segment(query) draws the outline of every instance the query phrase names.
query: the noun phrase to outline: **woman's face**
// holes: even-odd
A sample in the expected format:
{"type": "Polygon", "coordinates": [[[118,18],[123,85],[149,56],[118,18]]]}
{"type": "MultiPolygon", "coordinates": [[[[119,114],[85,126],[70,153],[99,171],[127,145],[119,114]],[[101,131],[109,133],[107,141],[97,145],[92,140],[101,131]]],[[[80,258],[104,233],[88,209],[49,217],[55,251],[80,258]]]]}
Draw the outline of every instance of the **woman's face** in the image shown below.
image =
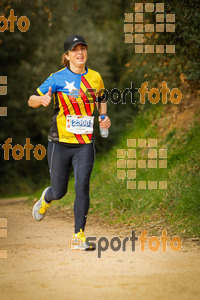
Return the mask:
{"type": "Polygon", "coordinates": [[[87,60],[87,49],[85,45],[81,44],[76,44],[72,49],[72,50],[68,51],[68,54],[66,54],[65,58],[71,62],[69,63],[76,67],[79,67],[84,66],[87,60]]]}

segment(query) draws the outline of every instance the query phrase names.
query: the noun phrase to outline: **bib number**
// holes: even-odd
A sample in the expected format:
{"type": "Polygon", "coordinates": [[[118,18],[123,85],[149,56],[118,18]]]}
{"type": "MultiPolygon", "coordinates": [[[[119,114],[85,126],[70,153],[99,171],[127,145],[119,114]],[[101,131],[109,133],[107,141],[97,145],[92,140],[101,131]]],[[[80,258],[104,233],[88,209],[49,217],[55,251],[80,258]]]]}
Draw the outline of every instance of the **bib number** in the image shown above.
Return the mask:
{"type": "Polygon", "coordinates": [[[93,132],[94,117],[92,116],[73,115],[67,115],[66,120],[66,130],[69,132],[76,134],[92,134],[93,132]]]}

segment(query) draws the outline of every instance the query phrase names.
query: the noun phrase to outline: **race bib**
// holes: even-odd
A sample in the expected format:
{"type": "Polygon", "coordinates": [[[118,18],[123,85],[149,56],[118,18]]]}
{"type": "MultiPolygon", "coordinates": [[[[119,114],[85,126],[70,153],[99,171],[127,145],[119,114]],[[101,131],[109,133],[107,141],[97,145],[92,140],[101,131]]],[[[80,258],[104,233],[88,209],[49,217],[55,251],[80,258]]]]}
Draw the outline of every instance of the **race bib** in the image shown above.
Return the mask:
{"type": "Polygon", "coordinates": [[[73,115],[67,115],[66,118],[66,130],[69,132],[76,134],[92,134],[93,132],[94,117],[92,116],[73,115]]]}

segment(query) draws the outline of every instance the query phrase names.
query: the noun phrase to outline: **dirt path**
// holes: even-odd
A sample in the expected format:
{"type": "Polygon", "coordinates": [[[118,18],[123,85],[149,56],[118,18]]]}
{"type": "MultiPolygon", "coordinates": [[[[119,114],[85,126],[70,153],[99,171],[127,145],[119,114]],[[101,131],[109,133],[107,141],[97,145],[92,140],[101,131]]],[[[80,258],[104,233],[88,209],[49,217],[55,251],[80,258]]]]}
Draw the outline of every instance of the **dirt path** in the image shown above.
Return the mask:
{"type": "MultiPolygon", "coordinates": [[[[73,230],[73,220],[61,212],[60,216],[54,209],[50,210],[44,220],[38,223],[32,219],[31,212],[32,208],[22,201],[0,200],[0,218],[7,218],[8,224],[8,236],[0,239],[0,250],[8,249],[8,258],[0,258],[0,300],[13,299],[17,300],[32,299],[74,299],[110,299],[178,299],[185,300],[200,299],[200,287],[199,283],[200,273],[200,249],[197,245],[183,242],[183,248],[178,252],[173,252],[169,249],[165,254],[161,251],[153,252],[146,247],[144,252],[140,252],[140,243],[136,241],[136,251],[132,252],[130,242],[127,242],[127,252],[115,252],[110,249],[103,253],[101,258],[97,258],[97,252],[74,252],[68,248],[68,242],[71,238],[73,230]]],[[[125,238],[123,234],[99,225],[93,225],[95,220],[90,217],[88,221],[86,233],[89,236],[97,236],[97,240],[102,236],[108,237],[109,241],[112,237],[117,235],[121,238],[125,238]]]]}

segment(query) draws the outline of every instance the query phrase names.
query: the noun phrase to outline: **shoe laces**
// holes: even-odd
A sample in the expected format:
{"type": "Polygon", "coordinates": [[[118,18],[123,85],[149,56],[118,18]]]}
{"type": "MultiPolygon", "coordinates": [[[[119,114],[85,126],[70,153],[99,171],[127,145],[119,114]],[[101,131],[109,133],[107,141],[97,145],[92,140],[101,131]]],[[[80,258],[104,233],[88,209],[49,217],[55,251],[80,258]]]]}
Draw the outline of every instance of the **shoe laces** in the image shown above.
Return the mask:
{"type": "Polygon", "coordinates": [[[44,200],[43,198],[42,201],[42,205],[39,211],[40,214],[44,214],[46,212],[50,205],[50,202],[48,205],[44,200]]]}
{"type": "Polygon", "coordinates": [[[84,233],[82,230],[82,229],[79,230],[81,231],[77,233],[77,237],[83,242],[87,241],[86,240],[84,233]]]}

